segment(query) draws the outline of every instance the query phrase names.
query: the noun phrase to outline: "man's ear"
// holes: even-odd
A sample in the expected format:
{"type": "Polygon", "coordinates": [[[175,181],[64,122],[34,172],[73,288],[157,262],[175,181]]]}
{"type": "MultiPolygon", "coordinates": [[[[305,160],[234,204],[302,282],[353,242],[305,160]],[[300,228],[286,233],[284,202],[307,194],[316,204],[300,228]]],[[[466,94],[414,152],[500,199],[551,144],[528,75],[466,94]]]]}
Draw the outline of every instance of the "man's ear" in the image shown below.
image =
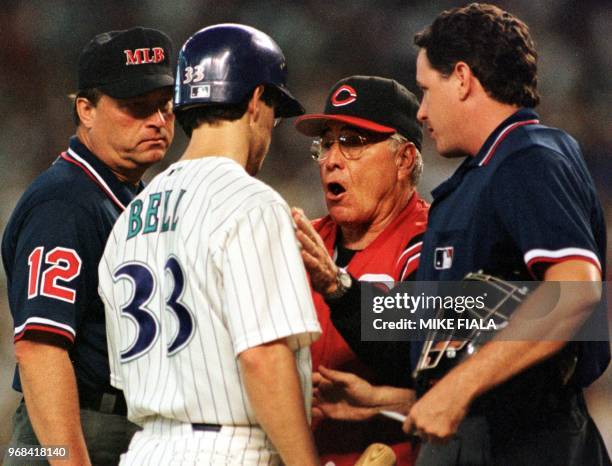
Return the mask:
{"type": "Polygon", "coordinates": [[[260,118],[262,101],[261,102],[261,97],[264,92],[264,85],[258,85],[253,92],[248,104],[247,111],[249,114],[249,124],[252,124],[260,118]]]}
{"type": "Polygon", "coordinates": [[[77,97],[75,101],[75,107],[81,123],[84,127],[90,129],[93,125],[93,121],[95,120],[96,112],[96,106],[89,100],[83,97],[77,97]]]}
{"type": "Polygon", "coordinates": [[[463,101],[468,97],[473,90],[474,80],[477,79],[469,65],[462,61],[458,61],[455,65],[453,73],[457,81],[457,87],[459,99],[463,101]]]}
{"type": "Polygon", "coordinates": [[[417,158],[417,151],[416,146],[410,142],[405,144],[402,150],[398,152],[398,154],[396,157],[396,164],[398,168],[398,179],[402,180],[411,177],[412,171],[414,170],[417,158]]]}

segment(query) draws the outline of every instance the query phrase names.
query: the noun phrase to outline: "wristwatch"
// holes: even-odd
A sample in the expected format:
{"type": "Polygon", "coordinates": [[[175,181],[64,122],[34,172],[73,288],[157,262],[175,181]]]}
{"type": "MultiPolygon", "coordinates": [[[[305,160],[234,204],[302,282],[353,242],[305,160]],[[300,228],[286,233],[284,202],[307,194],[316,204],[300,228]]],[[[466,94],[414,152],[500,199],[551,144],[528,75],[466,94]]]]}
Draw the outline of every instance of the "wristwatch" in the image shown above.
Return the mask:
{"type": "Polygon", "coordinates": [[[338,267],[338,271],[336,276],[336,280],[337,286],[336,290],[332,292],[325,295],[325,299],[332,299],[330,300],[338,299],[345,295],[351,287],[352,283],[352,279],[350,275],[345,268],[338,267]]]}

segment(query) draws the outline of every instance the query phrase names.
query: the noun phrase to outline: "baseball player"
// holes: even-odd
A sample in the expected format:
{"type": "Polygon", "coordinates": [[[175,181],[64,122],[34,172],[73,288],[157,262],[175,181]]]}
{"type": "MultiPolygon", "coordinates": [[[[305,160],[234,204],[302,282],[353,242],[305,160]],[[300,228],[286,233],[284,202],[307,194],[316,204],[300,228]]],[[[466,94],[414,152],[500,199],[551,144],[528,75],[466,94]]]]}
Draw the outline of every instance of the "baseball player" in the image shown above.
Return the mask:
{"type": "Polygon", "coordinates": [[[273,189],[252,177],[259,171],[268,150],[276,119],[303,114],[302,107],[286,88],[287,65],[281,49],[267,34],[250,27],[232,23],[205,27],[186,41],[179,55],[174,102],[177,119],[191,140],[182,158],[151,182],[119,219],[111,235],[99,268],[100,291],[106,306],[112,384],[125,392],[129,419],[143,426],[122,458],[122,465],[162,464],[232,464],[263,465],[272,464],[313,465],[318,463],[309,427],[311,392],[311,365],[309,347],[320,333],[288,206],[273,189]]]}
{"type": "MultiPolygon", "coordinates": [[[[125,401],[121,392],[110,385],[103,305],[97,293],[97,268],[108,235],[117,217],[141,188],[140,178],[147,167],[163,158],[173,138],[174,117],[171,108],[173,78],[171,41],[164,33],[153,29],[135,28],[125,31],[112,31],[97,35],[83,50],[79,58],[78,89],[74,104],[76,135],[70,139],[69,147],[28,189],[17,204],[3,236],[2,253],[8,284],[9,303],[14,323],[15,350],[18,366],[12,387],[25,395],[15,414],[10,447],[60,445],[68,448],[68,458],[50,459],[50,463],[63,465],[116,464],[137,427],[127,421],[125,401]]],[[[9,457],[8,452],[3,464],[23,464],[23,458],[9,457]]]]}
{"type": "MultiPolygon", "coordinates": [[[[372,76],[350,76],[332,85],[322,114],[303,115],[296,122],[297,131],[313,137],[312,156],[317,161],[329,215],[310,224],[300,211],[294,211],[304,260],[310,275],[318,317],[323,329],[323,337],[312,346],[313,366],[317,369],[319,365],[355,373],[373,382],[410,386],[409,352],[390,354],[385,352],[385,342],[362,342],[360,328],[360,281],[378,281],[392,287],[395,282],[413,279],[419,260],[422,235],[426,225],[428,205],[418,195],[416,188],[422,169],[420,150],[422,137],[421,127],[416,118],[418,103],[416,97],[395,80],[372,76]]],[[[315,438],[322,460],[339,465],[353,465],[363,450],[372,442],[379,441],[392,445],[400,465],[413,464],[415,452],[405,438],[397,422],[377,418],[349,424],[331,419],[320,419],[314,425],[315,438]]]]}
{"type": "Polygon", "coordinates": [[[605,225],[600,204],[577,142],[564,131],[543,125],[533,109],[538,103],[536,51],[525,23],[495,6],[475,3],[441,13],[432,24],[414,38],[419,49],[417,60],[417,82],[424,92],[417,118],[426,124],[440,154],[446,157],[467,156],[451,178],[435,189],[417,275],[418,280],[461,280],[467,273],[480,271],[507,280],[537,280],[559,282],[589,282],[580,292],[559,302],[569,318],[555,320],[550,330],[571,339],[566,327],[596,330],[602,340],[568,342],[558,337],[553,341],[491,341],[439,380],[423,384],[432,387],[413,406],[404,427],[406,431],[417,430],[428,442],[423,445],[418,461],[420,465],[491,464],[611,464],[601,437],[587,411],[581,390],[602,374],[610,360],[605,302],[598,285],[605,273],[605,225]]]}

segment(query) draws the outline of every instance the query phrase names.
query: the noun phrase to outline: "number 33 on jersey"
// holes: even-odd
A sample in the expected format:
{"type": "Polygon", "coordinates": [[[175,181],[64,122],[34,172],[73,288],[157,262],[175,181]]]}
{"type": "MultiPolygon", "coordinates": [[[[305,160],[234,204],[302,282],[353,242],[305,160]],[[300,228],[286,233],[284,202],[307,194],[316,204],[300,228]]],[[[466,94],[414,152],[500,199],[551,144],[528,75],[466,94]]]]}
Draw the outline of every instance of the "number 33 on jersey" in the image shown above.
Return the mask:
{"type": "MultiPolygon", "coordinates": [[[[156,287],[161,285],[150,268],[146,264],[137,262],[129,262],[120,266],[113,275],[115,281],[122,280],[129,280],[133,287],[131,298],[121,309],[122,315],[131,318],[134,324],[135,334],[130,345],[126,349],[121,351],[120,360],[124,362],[139,358],[152,348],[159,336],[160,330],[160,323],[154,312],[145,307],[150,301],[156,287]]],[[[194,319],[191,311],[179,301],[184,289],[185,281],[183,271],[177,258],[170,255],[165,265],[165,271],[171,276],[172,288],[166,301],[166,308],[173,313],[176,319],[177,329],[171,340],[166,346],[167,354],[171,356],[186,346],[193,335],[194,327],[194,319]]]]}

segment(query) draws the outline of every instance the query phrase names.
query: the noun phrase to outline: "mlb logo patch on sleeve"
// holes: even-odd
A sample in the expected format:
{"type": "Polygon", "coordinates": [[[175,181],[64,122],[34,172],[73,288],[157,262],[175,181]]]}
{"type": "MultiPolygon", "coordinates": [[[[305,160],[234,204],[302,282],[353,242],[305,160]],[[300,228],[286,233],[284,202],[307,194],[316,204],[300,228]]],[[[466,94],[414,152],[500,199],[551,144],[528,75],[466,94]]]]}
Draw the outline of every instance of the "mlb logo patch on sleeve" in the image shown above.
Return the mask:
{"type": "Polygon", "coordinates": [[[453,261],[454,247],[442,247],[435,249],[434,260],[434,265],[435,269],[440,270],[450,269],[453,261]]]}

